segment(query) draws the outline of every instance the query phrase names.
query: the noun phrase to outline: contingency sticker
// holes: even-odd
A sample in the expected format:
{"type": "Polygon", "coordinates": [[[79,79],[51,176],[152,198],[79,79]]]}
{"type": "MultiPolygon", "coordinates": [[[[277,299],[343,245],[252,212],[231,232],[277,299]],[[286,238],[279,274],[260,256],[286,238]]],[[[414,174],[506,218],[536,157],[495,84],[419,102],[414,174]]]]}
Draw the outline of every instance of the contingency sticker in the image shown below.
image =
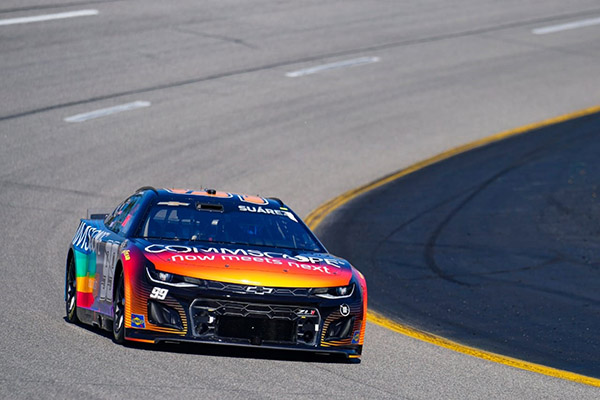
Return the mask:
{"type": "Polygon", "coordinates": [[[131,314],[131,323],[132,327],[137,328],[145,328],[145,319],[144,315],[135,314],[131,314]]]}
{"type": "Polygon", "coordinates": [[[283,211],[275,209],[263,207],[256,207],[252,206],[238,205],[238,210],[242,212],[259,213],[272,215],[285,216],[297,223],[298,221],[295,216],[291,212],[287,211],[283,211]]]}

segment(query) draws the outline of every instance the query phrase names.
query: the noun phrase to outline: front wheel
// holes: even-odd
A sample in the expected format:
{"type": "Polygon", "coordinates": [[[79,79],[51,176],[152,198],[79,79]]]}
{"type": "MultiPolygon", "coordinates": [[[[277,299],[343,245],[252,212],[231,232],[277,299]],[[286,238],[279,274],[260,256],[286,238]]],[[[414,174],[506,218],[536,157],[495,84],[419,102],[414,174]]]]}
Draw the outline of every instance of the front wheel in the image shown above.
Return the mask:
{"type": "Polygon", "coordinates": [[[68,322],[73,323],[77,323],[79,322],[76,311],[77,305],[77,296],[76,294],[77,290],[76,286],[77,286],[74,257],[71,257],[68,263],[66,281],[66,318],[68,322]]]}
{"type": "Polygon", "coordinates": [[[124,337],[125,327],[124,329],[125,303],[124,276],[122,271],[120,271],[117,281],[116,291],[114,297],[114,304],[113,337],[115,342],[120,344],[124,344],[124,337]]]}

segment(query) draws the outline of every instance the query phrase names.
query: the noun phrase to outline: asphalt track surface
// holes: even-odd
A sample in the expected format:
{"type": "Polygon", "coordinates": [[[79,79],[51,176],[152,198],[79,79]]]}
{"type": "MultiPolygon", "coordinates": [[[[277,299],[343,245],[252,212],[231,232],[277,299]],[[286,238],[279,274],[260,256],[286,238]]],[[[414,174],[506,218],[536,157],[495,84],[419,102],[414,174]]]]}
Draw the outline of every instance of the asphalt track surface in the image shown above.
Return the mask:
{"type": "Polygon", "coordinates": [[[600,198],[598,177],[600,172],[600,114],[594,114],[536,130],[452,157],[375,189],[347,203],[328,216],[317,231],[330,251],[343,255],[355,265],[359,265],[370,285],[369,300],[371,307],[407,325],[477,348],[592,377],[600,377],[600,313],[599,238],[600,198]]]}
{"type": "Polygon", "coordinates": [[[595,105],[599,102],[600,26],[594,26],[534,36],[532,29],[600,16],[598,1],[472,1],[270,1],[82,1],[4,0],[0,6],[0,20],[95,8],[98,15],[24,24],[0,25],[0,227],[2,231],[0,295],[1,334],[0,349],[0,398],[279,398],[515,398],[598,398],[597,388],[492,363],[424,343],[369,324],[362,364],[351,365],[268,352],[244,352],[200,347],[119,347],[98,331],[70,325],[63,320],[63,268],[68,243],[87,208],[109,209],[139,186],[200,187],[280,196],[303,216],[332,197],[452,147],[514,127],[595,105]],[[378,62],[289,79],[285,73],[360,57],[379,57],[378,62]],[[137,101],[151,102],[151,106],[77,123],[64,118],[137,101]]]}

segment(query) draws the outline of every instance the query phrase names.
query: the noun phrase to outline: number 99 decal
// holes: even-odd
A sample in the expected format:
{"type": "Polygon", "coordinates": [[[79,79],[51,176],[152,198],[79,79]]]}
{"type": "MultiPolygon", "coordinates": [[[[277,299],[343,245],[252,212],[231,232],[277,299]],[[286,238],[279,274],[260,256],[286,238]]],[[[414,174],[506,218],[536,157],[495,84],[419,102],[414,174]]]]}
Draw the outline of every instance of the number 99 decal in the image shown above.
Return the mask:
{"type": "Polygon", "coordinates": [[[164,300],[166,297],[168,293],[168,289],[156,287],[155,286],[152,290],[152,292],[149,297],[153,299],[164,300]]]}

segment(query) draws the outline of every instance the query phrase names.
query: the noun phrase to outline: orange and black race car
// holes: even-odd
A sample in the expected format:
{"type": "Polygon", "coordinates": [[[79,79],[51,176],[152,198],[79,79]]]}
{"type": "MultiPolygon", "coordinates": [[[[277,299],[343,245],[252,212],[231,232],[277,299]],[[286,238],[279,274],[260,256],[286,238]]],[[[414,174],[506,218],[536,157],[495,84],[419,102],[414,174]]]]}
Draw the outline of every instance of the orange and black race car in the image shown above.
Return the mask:
{"type": "Polygon", "coordinates": [[[96,214],[81,220],[68,252],[65,279],[66,318],[71,322],[88,323],[112,331],[116,342],[135,341],[156,343],[165,341],[196,342],[302,350],[316,352],[341,353],[352,359],[360,358],[365,333],[367,292],[365,278],[346,261],[331,255],[298,216],[279,199],[219,192],[211,189],[196,191],[144,187],[125,200],[111,214],[96,214]]]}

